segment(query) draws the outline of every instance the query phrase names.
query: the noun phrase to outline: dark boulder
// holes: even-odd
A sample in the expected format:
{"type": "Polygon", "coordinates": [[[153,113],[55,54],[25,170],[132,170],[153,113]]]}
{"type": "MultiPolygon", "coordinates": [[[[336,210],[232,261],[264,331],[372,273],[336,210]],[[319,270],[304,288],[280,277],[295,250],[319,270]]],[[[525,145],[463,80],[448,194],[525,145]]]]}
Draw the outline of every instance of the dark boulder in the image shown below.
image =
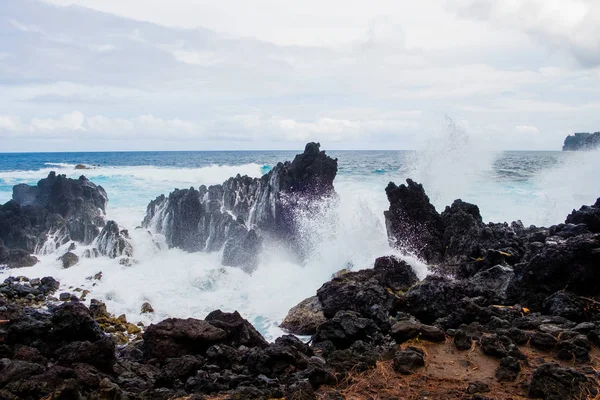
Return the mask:
{"type": "Polygon", "coordinates": [[[545,299],[557,291],[566,290],[580,296],[594,296],[600,293],[600,244],[600,234],[580,234],[545,245],[543,249],[528,262],[514,265],[515,276],[508,289],[509,296],[513,302],[517,302],[533,309],[541,309],[545,299]]]}
{"type": "Polygon", "coordinates": [[[521,370],[521,367],[517,359],[508,355],[506,358],[501,359],[500,366],[496,369],[495,374],[497,380],[501,382],[506,381],[515,381],[518,375],[521,370]]]}
{"type": "Polygon", "coordinates": [[[79,302],[68,302],[57,307],[53,310],[51,319],[52,327],[51,333],[54,339],[58,342],[85,341],[95,342],[103,338],[104,334],[98,324],[93,318],[90,312],[86,306],[79,302]]]}
{"type": "Polygon", "coordinates": [[[147,357],[162,359],[181,357],[190,354],[202,354],[211,346],[222,342],[226,339],[227,333],[223,330],[214,326],[208,322],[191,318],[185,319],[181,319],[169,318],[158,323],[150,325],[145,331],[143,335],[144,341],[144,352],[147,357]]]}
{"type": "Polygon", "coordinates": [[[445,333],[437,327],[422,324],[416,321],[408,320],[400,321],[393,325],[390,332],[390,336],[398,343],[403,343],[411,339],[416,338],[422,339],[434,342],[443,342],[445,339],[445,333]]]}
{"type": "Polygon", "coordinates": [[[573,210],[573,212],[566,217],[565,224],[584,224],[590,232],[595,233],[600,233],[600,198],[598,198],[595,204],[591,206],[584,205],[578,210],[573,210]]]}
{"type": "Polygon", "coordinates": [[[352,311],[340,311],[335,316],[319,326],[317,332],[313,338],[314,343],[329,341],[338,349],[345,349],[351,346],[355,342],[359,340],[367,342],[375,342],[381,339],[381,334],[375,323],[370,319],[364,318],[352,311]]]}
{"type": "Polygon", "coordinates": [[[236,347],[242,346],[251,347],[264,347],[268,346],[268,343],[254,327],[252,324],[245,319],[236,311],[232,313],[227,313],[220,310],[215,310],[206,316],[205,321],[210,323],[212,326],[222,329],[226,334],[226,342],[230,345],[236,347]]]}
{"type": "Polygon", "coordinates": [[[540,398],[547,400],[582,400],[595,396],[598,392],[597,388],[598,384],[589,379],[583,374],[571,368],[563,368],[555,364],[543,364],[534,371],[528,393],[529,397],[540,398]]]}
{"type": "Polygon", "coordinates": [[[384,212],[389,241],[394,247],[402,249],[419,257],[429,262],[435,262],[439,261],[442,248],[443,223],[440,216],[431,203],[422,185],[408,178],[405,185],[397,186],[391,181],[386,188],[386,192],[390,206],[388,210],[384,212]]]}
{"type": "Polygon", "coordinates": [[[67,269],[75,265],[79,262],[79,257],[73,253],[69,251],[62,256],[60,258],[63,268],[67,269]]]}
{"type": "Polygon", "coordinates": [[[115,345],[112,339],[108,336],[94,342],[85,341],[81,342],[72,342],[62,347],[56,351],[56,356],[61,365],[70,366],[76,363],[82,363],[91,365],[103,371],[110,373],[113,369],[113,365],[116,360],[115,355],[115,345]]]}
{"type": "Polygon", "coordinates": [[[290,310],[280,326],[282,328],[290,333],[300,335],[311,335],[315,334],[318,326],[326,320],[323,312],[323,308],[317,296],[313,296],[304,300],[290,310]]]}
{"type": "Polygon", "coordinates": [[[394,356],[393,367],[395,371],[406,375],[414,373],[418,368],[425,366],[425,354],[422,349],[410,346],[405,349],[406,350],[397,351],[394,356]]]}
{"type": "Polygon", "coordinates": [[[389,329],[388,317],[395,307],[398,300],[397,294],[401,294],[417,282],[417,278],[410,265],[394,257],[381,257],[376,260],[374,268],[353,272],[348,272],[339,276],[324,284],[317,292],[317,296],[323,308],[323,313],[326,318],[332,318],[338,311],[355,311],[366,317],[374,319],[383,330],[389,329]]]}

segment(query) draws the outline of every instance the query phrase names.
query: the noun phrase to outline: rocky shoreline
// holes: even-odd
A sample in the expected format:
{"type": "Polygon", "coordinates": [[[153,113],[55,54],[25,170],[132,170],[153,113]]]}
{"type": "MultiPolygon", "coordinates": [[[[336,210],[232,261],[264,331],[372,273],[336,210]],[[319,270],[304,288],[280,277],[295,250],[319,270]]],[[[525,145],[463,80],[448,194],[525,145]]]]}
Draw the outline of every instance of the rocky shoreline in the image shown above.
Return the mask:
{"type": "MultiPolygon", "coordinates": [[[[169,319],[145,327],[128,323],[126,316],[111,316],[103,303],[92,298],[87,307],[84,294],[55,297],[60,284],[51,277],[10,277],[0,284],[0,399],[375,399],[594,399],[599,395],[600,345],[600,201],[569,214],[564,223],[549,227],[525,227],[522,223],[484,224],[477,206],[458,200],[439,214],[420,185],[410,180],[404,185],[391,184],[385,189],[390,205],[385,217],[390,245],[428,262],[432,273],[420,281],[409,264],[395,257],[383,256],[374,261],[373,268],[357,271],[341,271],[311,297],[292,309],[282,325],[290,333],[269,344],[242,315],[215,310],[203,319],[169,319]],[[293,335],[311,335],[307,344],[293,335]]],[[[22,186],[15,190],[16,198],[0,208],[0,264],[19,267],[33,263],[31,254],[50,240],[63,246],[76,241],[93,245],[99,255],[126,260],[133,256],[126,231],[102,217],[107,197],[105,191],[83,177],[76,181],[52,174],[33,189],[22,186]]],[[[316,145],[308,144],[300,163],[279,166],[289,191],[309,200],[332,196],[332,168],[313,168],[331,164],[316,145]],[[317,193],[306,189],[308,182],[326,182],[317,193]]],[[[281,196],[260,207],[280,204],[279,225],[248,225],[248,218],[234,221],[241,226],[234,242],[257,229],[257,236],[281,231],[293,237],[292,209],[303,201],[281,204],[281,196]]],[[[248,216],[254,202],[281,186],[264,187],[272,176],[251,182],[231,193],[244,194],[246,202],[232,201],[248,216]]],[[[165,196],[149,205],[149,213],[160,209],[168,206],[165,196]]],[[[199,217],[221,222],[222,216],[201,210],[199,217]]],[[[190,210],[181,202],[172,210],[190,210]]]]}

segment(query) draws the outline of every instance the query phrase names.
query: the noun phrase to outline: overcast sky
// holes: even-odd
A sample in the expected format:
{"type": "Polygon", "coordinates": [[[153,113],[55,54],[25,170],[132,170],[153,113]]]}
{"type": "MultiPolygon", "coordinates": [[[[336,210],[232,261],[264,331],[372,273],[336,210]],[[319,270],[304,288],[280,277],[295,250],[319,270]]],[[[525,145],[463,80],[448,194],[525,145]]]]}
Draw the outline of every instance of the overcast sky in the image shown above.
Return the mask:
{"type": "Polygon", "coordinates": [[[575,131],[600,131],[600,0],[218,0],[0,0],[0,151],[296,149],[308,140],[318,140],[328,149],[419,149],[446,130],[449,117],[476,142],[502,149],[560,149],[565,136],[575,131]]]}

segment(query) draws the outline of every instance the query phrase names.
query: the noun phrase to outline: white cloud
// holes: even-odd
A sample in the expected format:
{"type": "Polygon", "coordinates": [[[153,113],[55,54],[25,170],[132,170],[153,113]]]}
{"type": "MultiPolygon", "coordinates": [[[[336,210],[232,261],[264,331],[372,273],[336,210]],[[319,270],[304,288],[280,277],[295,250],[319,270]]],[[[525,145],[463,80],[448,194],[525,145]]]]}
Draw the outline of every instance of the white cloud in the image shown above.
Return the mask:
{"type": "Polygon", "coordinates": [[[205,66],[212,66],[218,64],[224,60],[220,57],[213,52],[208,51],[204,52],[198,51],[193,51],[177,50],[173,52],[173,54],[176,60],[185,63],[194,65],[205,66]]]}
{"type": "Polygon", "coordinates": [[[527,125],[519,125],[515,127],[515,129],[517,133],[528,134],[538,134],[540,133],[539,129],[535,126],[527,125]]]}
{"type": "Polygon", "coordinates": [[[461,10],[465,16],[488,20],[515,29],[522,30],[550,48],[565,50],[570,53],[580,62],[585,65],[600,65],[600,3],[596,0],[523,0],[515,1],[493,0],[452,0],[451,4],[461,10]]]}

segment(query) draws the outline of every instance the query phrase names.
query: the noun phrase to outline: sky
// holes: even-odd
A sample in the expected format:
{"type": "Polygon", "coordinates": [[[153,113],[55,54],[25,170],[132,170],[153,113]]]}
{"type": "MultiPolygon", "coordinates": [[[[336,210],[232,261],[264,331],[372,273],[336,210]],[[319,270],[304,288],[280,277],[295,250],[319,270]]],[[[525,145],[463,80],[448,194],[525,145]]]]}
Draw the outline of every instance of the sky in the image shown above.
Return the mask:
{"type": "Polygon", "coordinates": [[[319,141],[326,149],[420,149],[457,128],[467,134],[474,149],[559,150],[567,134],[600,130],[600,0],[302,0],[219,0],[0,0],[0,152],[35,151],[298,149],[307,141],[319,141]]]}

